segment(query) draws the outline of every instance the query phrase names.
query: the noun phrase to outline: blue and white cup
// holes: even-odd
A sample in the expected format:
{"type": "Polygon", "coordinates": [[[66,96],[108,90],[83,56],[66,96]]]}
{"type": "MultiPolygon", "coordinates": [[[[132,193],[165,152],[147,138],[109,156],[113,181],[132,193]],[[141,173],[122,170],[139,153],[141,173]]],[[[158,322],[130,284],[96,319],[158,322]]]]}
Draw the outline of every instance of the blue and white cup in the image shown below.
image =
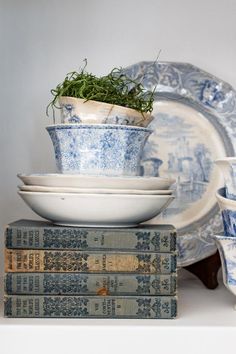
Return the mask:
{"type": "Polygon", "coordinates": [[[225,191],[226,198],[233,199],[231,200],[236,200],[236,157],[225,157],[227,158],[220,159],[215,161],[216,164],[220,169],[224,177],[225,191]]]}
{"type": "Polygon", "coordinates": [[[221,211],[223,223],[224,231],[224,235],[227,236],[236,237],[236,201],[231,199],[226,198],[226,188],[221,188],[217,191],[216,195],[217,201],[219,205],[221,211]]]}

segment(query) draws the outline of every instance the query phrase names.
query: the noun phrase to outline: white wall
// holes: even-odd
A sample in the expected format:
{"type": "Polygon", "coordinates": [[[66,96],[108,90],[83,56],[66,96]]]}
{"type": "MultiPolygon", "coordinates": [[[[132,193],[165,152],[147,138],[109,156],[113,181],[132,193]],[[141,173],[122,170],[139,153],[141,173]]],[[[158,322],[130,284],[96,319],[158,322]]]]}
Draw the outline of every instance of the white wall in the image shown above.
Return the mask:
{"type": "Polygon", "coordinates": [[[19,172],[50,172],[54,170],[54,160],[52,146],[44,127],[50,122],[45,115],[45,108],[50,99],[50,89],[62,80],[66,73],[79,68],[84,58],[88,58],[88,70],[98,75],[107,73],[113,66],[127,66],[138,61],[155,59],[160,49],[162,50],[160,60],[189,62],[212,73],[236,87],[236,0],[148,0],[144,1],[136,0],[66,0],[0,0],[0,117],[1,121],[0,130],[0,223],[1,231],[7,223],[19,218],[36,217],[16,194],[18,181],[15,175],[19,172]]]}

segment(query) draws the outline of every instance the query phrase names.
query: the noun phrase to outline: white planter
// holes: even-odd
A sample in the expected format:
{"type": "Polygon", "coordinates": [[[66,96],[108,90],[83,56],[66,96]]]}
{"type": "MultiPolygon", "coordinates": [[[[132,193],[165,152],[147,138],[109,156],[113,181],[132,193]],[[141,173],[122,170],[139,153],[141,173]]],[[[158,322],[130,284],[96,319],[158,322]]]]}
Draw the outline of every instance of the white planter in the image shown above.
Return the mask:
{"type": "Polygon", "coordinates": [[[90,100],[86,101],[86,100],[77,98],[69,97],[61,97],[59,100],[59,104],[61,108],[61,115],[62,123],[73,124],[71,123],[94,124],[111,124],[130,125],[134,126],[147,127],[149,123],[153,120],[152,114],[145,113],[141,113],[133,109],[101,102],[90,100]]]}

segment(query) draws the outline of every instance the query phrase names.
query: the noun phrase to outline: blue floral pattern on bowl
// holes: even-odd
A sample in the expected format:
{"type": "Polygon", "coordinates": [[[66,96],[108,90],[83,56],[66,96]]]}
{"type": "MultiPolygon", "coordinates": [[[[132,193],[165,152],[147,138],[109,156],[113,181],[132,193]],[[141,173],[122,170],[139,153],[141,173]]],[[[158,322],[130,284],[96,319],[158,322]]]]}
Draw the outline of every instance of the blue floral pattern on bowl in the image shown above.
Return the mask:
{"type": "Polygon", "coordinates": [[[131,176],[138,175],[140,170],[140,161],[144,145],[148,137],[152,132],[150,129],[125,126],[111,125],[84,125],[80,124],[76,125],[63,124],[59,125],[50,126],[46,128],[51,138],[54,148],[57,167],[59,172],[72,174],[105,175],[119,176],[124,175],[131,176]]]}
{"type": "Polygon", "coordinates": [[[66,121],[70,123],[81,123],[81,120],[79,116],[75,114],[74,115],[73,109],[74,111],[74,106],[71,104],[65,104],[63,105],[62,106],[62,113],[65,118],[66,121]]]}

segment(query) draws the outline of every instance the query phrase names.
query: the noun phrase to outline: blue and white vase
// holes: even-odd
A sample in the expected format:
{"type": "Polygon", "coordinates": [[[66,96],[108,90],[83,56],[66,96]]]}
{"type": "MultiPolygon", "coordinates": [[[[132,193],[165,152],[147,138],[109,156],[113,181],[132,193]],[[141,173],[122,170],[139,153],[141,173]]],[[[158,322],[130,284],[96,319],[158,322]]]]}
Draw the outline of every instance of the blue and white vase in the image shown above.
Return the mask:
{"type": "Polygon", "coordinates": [[[51,138],[54,148],[57,168],[59,172],[67,174],[101,175],[114,176],[132,176],[139,175],[140,169],[140,162],[144,145],[152,130],[145,128],[117,125],[94,125],[72,124],[64,124],[60,125],[53,125],[46,128],[51,138]]]}

